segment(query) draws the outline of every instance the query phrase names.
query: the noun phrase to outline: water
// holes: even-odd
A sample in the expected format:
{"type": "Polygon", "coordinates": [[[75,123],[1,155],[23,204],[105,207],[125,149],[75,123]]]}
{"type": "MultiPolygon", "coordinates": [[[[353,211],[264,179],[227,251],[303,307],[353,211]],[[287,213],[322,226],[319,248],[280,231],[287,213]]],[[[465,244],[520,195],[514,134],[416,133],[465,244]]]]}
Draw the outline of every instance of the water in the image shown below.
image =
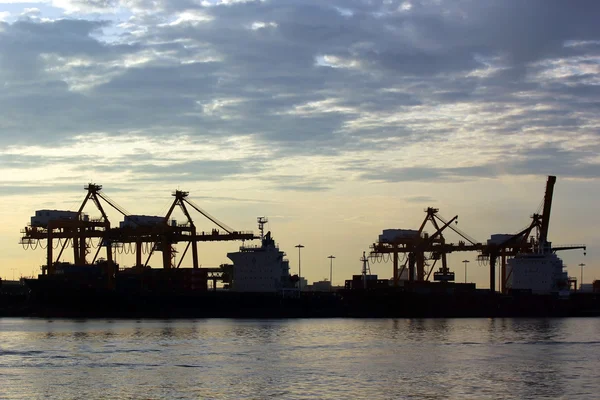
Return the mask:
{"type": "Polygon", "coordinates": [[[359,320],[343,319],[304,320],[81,320],[0,319],[0,399],[223,399],[398,399],[402,398],[431,399],[563,398],[574,399],[597,398],[600,391],[600,318],[594,319],[438,319],[359,320]]]}

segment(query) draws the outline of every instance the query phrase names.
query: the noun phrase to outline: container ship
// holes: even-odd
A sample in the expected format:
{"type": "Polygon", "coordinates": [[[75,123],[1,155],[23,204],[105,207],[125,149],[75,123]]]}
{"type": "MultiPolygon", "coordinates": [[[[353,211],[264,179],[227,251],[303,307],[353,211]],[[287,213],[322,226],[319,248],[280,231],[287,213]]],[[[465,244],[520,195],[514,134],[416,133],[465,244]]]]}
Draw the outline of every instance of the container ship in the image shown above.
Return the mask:
{"type": "Polygon", "coordinates": [[[600,315],[600,285],[597,281],[592,291],[585,293],[577,287],[577,280],[568,276],[561,260],[556,253],[563,250],[586,249],[585,245],[553,246],[547,237],[553,189],[556,178],[550,175],[547,181],[542,213],[533,215],[531,225],[516,234],[493,234],[485,244],[477,241],[454,226],[458,216],[448,220],[442,218],[437,208],[427,208],[425,218],[419,229],[386,229],[362,256],[362,272],[345,281],[344,288],[333,288],[330,281],[315,291],[318,285],[305,285],[302,275],[292,275],[286,255],[276,243],[270,231],[265,233],[266,217],[258,217],[259,235],[235,230],[222,223],[189,199],[188,192],[175,191],[173,203],[165,216],[131,215],[101,191],[101,186],[93,184],[86,185],[87,195],[78,211],[38,210],[24,231],[21,243],[26,248],[44,246],[47,253],[47,262],[38,278],[24,280],[30,296],[19,308],[21,315],[49,317],[116,317],[133,318],[156,317],[234,317],[261,318],[318,317],[501,317],[524,316],[579,316],[600,315]],[[456,283],[454,272],[450,270],[447,255],[456,252],[477,252],[478,261],[490,267],[490,289],[477,289],[474,283],[456,283]],[[245,241],[238,251],[226,254],[232,263],[213,268],[200,268],[198,261],[197,242],[239,240],[245,241]],[[392,278],[383,280],[370,272],[369,263],[386,260],[392,264],[392,278]],[[190,212],[195,211],[219,227],[207,232],[199,232],[190,212]],[[135,254],[135,265],[123,269],[114,262],[114,255],[122,252],[135,254]],[[117,228],[112,228],[102,204],[112,207],[125,216],[117,228]],[[83,210],[87,202],[95,203],[101,218],[90,218],[83,210]],[[161,253],[162,268],[150,268],[148,264],[152,256],[161,253]],[[180,207],[186,219],[182,224],[173,218],[173,209],[180,207]],[[192,268],[183,268],[180,263],[191,248],[192,268]],[[452,230],[461,238],[456,244],[448,242],[444,234],[452,230]],[[74,262],[59,262],[67,248],[72,249],[74,262]],[[177,243],[185,243],[185,249],[176,264],[177,243]],[[246,245],[245,240],[259,240],[259,246],[246,245]],[[432,233],[424,229],[429,225],[432,233]]]}

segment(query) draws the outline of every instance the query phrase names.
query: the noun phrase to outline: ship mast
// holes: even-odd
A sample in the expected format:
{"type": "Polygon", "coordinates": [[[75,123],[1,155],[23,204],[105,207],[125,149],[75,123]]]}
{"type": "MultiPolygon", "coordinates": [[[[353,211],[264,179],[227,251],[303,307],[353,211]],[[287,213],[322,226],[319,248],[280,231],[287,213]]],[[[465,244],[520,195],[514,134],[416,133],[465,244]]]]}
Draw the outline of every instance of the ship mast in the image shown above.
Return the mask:
{"type": "Polygon", "coordinates": [[[363,263],[362,273],[363,283],[363,288],[366,289],[367,287],[367,271],[369,276],[371,273],[370,268],[368,263],[368,259],[363,251],[363,255],[361,259],[360,259],[363,263]]]}
{"type": "Polygon", "coordinates": [[[260,236],[261,242],[263,241],[264,237],[264,225],[269,222],[267,217],[257,217],[258,227],[259,225],[260,236]]]}

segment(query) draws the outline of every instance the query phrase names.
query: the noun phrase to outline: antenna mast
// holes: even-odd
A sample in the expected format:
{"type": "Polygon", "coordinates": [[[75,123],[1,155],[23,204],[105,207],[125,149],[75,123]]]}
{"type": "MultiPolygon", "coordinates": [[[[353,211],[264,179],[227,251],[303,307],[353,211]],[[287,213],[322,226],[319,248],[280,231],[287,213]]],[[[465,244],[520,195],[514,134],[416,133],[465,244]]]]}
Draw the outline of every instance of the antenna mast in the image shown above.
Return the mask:
{"type": "Polygon", "coordinates": [[[371,275],[370,267],[368,263],[368,259],[366,256],[365,252],[363,252],[363,255],[360,260],[363,262],[362,274],[363,282],[363,288],[366,289],[367,287],[367,272],[369,276],[370,275],[371,275]]]}
{"type": "Polygon", "coordinates": [[[257,217],[258,227],[259,225],[260,237],[261,241],[263,240],[264,236],[264,225],[269,222],[267,217],[257,217]]]}

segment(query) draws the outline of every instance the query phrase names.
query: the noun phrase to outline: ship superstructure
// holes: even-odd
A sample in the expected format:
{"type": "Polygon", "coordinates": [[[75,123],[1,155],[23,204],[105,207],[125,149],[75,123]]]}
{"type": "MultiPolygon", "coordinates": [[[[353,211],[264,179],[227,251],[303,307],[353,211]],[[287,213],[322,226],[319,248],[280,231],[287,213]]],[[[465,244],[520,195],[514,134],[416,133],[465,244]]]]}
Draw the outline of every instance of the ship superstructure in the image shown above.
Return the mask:
{"type": "Polygon", "coordinates": [[[528,254],[519,254],[508,260],[506,272],[507,274],[507,287],[514,291],[530,291],[534,294],[550,294],[557,293],[568,289],[568,275],[564,268],[563,262],[555,253],[549,252],[550,253],[528,254]]]}
{"type": "Polygon", "coordinates": [[[264,217],[257,218],[259,226],[261,246],[241,246],[238,252],[227,253],[228,258],[233,261],[233,276],[231,290],[237,292],[278,292],[290,286],[289,261],[285,258],[286,254],[279,249],[271,235],[270,231],[264,234],[264,225],[269,221],[264,217]]]}
{"type": "Polygon", "coordinates": [[[547,181],[542,214],[536,213],[532,215],[532,222],[528,228],[514,235],[499,234],[493,235],[488,242],[488,246],[499,248],[502,261],[502,278],[501,282],[502,292],[527,292],[544,295],[568,293],[569,287],[569,278],[567,273],[564,269],[563,261],[556,255],[556,251],[580,248],[584,249],[585,255],[585,246],[563,246],[553,247],[548,237],[550,217],[554,187],[556,180],[556,176],[549,176],[547,181]],[[512,247],[515,252],[507,254],[507,247],[512,247]],[[534,229],[537,234],[533,235],[534,229]]]}

